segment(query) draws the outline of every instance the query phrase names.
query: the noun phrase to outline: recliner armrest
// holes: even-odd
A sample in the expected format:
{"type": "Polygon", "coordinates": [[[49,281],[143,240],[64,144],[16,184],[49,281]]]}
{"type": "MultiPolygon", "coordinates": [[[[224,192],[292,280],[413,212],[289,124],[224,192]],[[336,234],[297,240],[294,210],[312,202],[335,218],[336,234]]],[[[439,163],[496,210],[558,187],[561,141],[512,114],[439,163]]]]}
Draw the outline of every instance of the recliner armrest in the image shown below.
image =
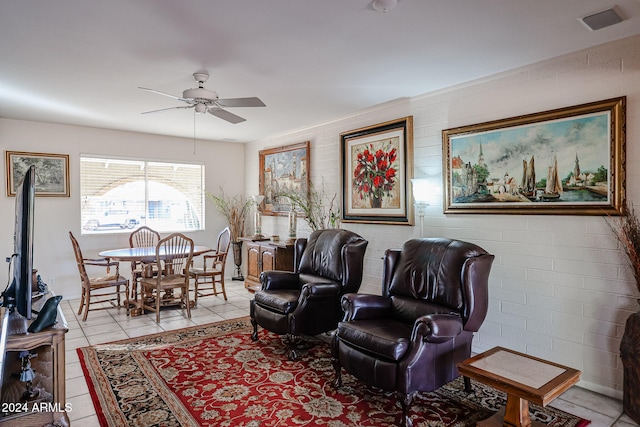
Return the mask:
{"type": "Polygon", "coordinates": [[[415,321],[411,339],[414,341],[418,339],[427,342],[439,343],[447,341],[459,335],[463,330],[463,324],[462,319],[459,315],[453,314],[429,314],[420,317],[415,321]]]}
{"type": "Polygon", "coordinates": [[[367,294],[348,293],[342,296],[341,305],[345,314],[344,321],[357,320],[372,318],[388,317],[391,309],[391,299],[377,295],[367,294]]]}
{"type": "Polygon", "coordinates": [[[306,283],[302,288],[301,294],[301,298],[304,298],[312,300],[315,299],[319,299],[329,297],[336,297],[340,295],[341,289],[341,285],[336,283],[306,283]]]}
{"type": "Polygon", "coordinates": [[[299,281],[299,275],[293,272],[274,270],[262,272],[260,276],[261,286],[261,290],[291,289],[299,289],[300,286],[299,281]]]}

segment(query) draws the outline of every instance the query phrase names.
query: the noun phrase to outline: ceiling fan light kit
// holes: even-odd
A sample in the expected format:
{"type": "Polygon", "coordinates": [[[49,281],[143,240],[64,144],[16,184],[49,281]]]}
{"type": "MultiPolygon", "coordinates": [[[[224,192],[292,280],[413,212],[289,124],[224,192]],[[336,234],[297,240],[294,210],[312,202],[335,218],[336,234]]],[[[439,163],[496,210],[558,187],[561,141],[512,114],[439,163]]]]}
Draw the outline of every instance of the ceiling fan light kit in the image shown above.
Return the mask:
{"type": "Polygon", "coordinates": [[[143,114],[153,113],[167,110],[176,109],[194,108],[195,113],[202,114],[208,113],[234,124],[247,120],[225,110],[221,107],[263,107],[267,106],[257,97],[220,99],[216,92],[204,88],[204,83],[209,79],[209,74],[205,72],[197,72],[192,75],[198,83],[198,87],[184,90],[181,97],[176,96],[152,89],[140,87],[140,89],[166,96],[184,102],[189,105],[168,108],[144,112],[143,114]]]}

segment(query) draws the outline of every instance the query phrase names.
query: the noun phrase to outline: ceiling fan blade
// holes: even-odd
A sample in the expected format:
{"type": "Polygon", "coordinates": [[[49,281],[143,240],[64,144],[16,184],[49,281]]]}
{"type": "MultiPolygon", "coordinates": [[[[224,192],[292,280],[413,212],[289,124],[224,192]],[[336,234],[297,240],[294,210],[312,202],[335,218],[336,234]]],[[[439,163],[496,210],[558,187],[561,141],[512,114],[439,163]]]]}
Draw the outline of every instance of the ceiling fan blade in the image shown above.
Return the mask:
{"type": "Polygon", "coordinates": [[[142,114],[146,114],[160,112],[169,110],[180,109],[194,108],[194,105],[190,105],[192,106],[182,106],[172,107],[144,112],[140,113],[142,114]]]}
{"type": "Polygon", "coordinates": [[[213,115],[217,117],[227,121],[233,124],[236,124],[247,120],[243,118],[227,111],[220,109],[209,109],[208,112],[213,115]]]}
{"type": "Polygon", "coordinates": [[[159,91],[152,89],[141,87],[138,88],[140,89],[154,93],[172,98],[177,100],[184,101],[185,101],[185,99],[174,95],[159,91]]]}
{"type": "Polygon", "coordinates": [[[238,98],[218,99],[216,102],[219,106],[224,107],[265,107],[266,105],[259,98],[255,97],[249,97],[245,98],[238,98]]]}

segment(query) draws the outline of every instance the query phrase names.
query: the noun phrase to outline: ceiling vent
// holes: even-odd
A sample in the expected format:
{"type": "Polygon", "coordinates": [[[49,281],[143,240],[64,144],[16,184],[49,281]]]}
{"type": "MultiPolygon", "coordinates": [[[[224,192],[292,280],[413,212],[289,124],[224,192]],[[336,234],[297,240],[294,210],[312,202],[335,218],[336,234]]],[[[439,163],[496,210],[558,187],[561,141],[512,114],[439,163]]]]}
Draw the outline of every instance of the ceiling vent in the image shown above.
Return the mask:
{"type": "Polygon", "coordinates": [[[621,22],[625,19],[617,6],[612,7],[612,8],[577,19],[586,26],[589,30],[593,31],[598,30],[621,22]]]}

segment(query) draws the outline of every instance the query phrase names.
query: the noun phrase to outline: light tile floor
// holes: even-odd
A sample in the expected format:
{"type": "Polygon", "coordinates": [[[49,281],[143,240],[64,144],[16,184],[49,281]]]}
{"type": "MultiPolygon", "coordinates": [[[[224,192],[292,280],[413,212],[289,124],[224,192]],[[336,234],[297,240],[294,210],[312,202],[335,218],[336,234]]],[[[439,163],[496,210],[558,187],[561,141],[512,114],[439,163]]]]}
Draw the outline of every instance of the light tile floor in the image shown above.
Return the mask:
{"type": "MultiPolygon", "coordinates": [[[[61,305],[69,327],[66,339],[66,392],[67,402],[71,404],[72,410],[69,414],[72,425],[81,425],[85,427],[99,426],[98,421],[80,365],[76,350],[80,347],[155,333],[245,316],[249,314],[249,301],[253,295],[245,290],[243,282],[235,282],[228,280],[226,284],[228,301],[224,301],[223,296],[199,298],[198,307],[192,310],[192,319],[187,319],[184,311],[177,309],[162,310],[160,324],[156,324],[154,313],[135,317],[128,317],[124,309],[113,309],[89,312],[87,322],[82,322],[76,314],[79,304],[78,300],[62,300],[61,305]]],[[[638,424],[622,413],[622,401],[588,391],[579,387],[573,387],[558,398],[550,405],[562,410],[592,421],[591,427],[638,427],[638,424]]]]}

